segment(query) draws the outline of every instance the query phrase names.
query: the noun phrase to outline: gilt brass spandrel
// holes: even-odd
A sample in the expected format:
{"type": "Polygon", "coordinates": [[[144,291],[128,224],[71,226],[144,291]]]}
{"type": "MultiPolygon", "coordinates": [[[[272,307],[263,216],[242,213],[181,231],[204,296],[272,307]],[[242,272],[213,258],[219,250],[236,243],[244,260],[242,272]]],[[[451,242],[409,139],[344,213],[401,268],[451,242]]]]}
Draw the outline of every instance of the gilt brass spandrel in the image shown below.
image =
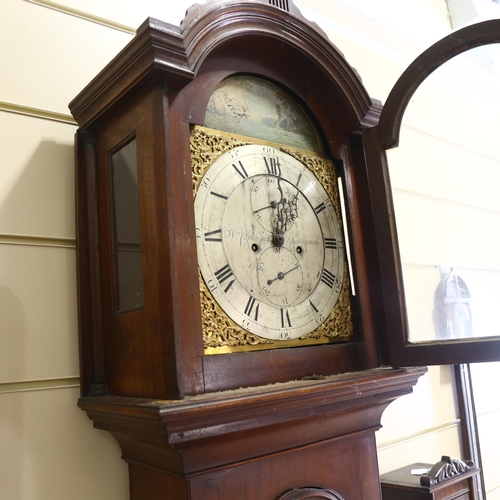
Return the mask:
{"type": "MultiPolygon", "coordinates": [[[[200,285],[202,313],[203,340],[205,349],[221,349],[227,352],[232,352],[239,347],[245,350],[250,350],[256,346],[263,345],[267,347],[277,342],[256,336],[240,327],[224,312],[213,298],[200,273],[200,285]]],[[[212,352],[215,354],[219,352],[212,352]]]]}
{"type": "Polygon", "coordinates": [[[210,131],[201,127],[194,127],[191,132],[190,143],[193,183],[193,193],[196,195],[198,188],[205,173],[218,157],[236,147],[254,143],[248,140],[237,139],[229,135],[218,133],[213,133],[216,131],[210,131]]]}

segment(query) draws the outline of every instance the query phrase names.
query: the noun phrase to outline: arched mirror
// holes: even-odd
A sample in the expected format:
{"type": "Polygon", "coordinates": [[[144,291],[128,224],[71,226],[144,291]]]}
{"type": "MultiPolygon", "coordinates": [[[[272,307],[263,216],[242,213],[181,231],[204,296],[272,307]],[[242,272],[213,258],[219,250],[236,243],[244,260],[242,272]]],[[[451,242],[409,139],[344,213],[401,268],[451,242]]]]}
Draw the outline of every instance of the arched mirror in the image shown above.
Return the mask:
{"type": "Polygon", "coordinates": [[[388,163],[391,177],[402,265],[408,320],[408,340],[413,343],[462,338],[500,336],[500,324],[497,320],[497,309],[500,299],[500,120],[499,66],[495,62],[499,46],[492,45],[473,49],[456,56],[433,72],[415,92],[406,110],[402,124],[399,147],[388,151],[388,163]]]}
{"type": "Polygon", "coordinates": [[[403,325],[403,334],[388,340],[392,364],[445,364],[498,358],[500,354],[500,323],[497,319],[497,310],[500,303],[500,84],[500,45],[492,42],[500,42],[500,21],[488,21],[456,32],[433,46],[412,64],[397,83],[387,101],[379,126],[379,141],[387,150],[387,166],[391,183],[401,267],[397,270],[400,290],[404,290],[402,308],[406,320],[403,325]]]}

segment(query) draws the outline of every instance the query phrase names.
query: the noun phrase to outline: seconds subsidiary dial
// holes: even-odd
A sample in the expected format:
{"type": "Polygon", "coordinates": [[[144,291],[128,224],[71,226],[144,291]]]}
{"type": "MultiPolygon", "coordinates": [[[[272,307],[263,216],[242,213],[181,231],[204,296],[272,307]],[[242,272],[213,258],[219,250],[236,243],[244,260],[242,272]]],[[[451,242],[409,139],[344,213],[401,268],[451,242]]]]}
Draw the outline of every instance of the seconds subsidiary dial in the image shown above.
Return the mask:
{"type": "Polygon", "coordinates": [[[304,336],[313,331],[326,320],[338,299],[343,282],[344,260],[342,233],[334,206],[318,179],[306,166],[288,154],[268,146],[248,145],[235,148],[219,157],[207,171],[200,184],[195,201],[195,209],[199,264],[202,276],[213,297],[229,317],[246,330],[265,339],[288,340],[304,336]]]}

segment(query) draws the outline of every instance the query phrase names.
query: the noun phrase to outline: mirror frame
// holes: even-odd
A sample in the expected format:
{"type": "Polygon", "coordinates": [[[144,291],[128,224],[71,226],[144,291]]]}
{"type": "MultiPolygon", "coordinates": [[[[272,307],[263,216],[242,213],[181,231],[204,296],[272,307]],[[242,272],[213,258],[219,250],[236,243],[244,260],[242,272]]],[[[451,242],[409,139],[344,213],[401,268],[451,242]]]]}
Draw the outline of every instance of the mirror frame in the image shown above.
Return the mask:
{"type": "Polygon", "coordinates": [[[401,263],[387,161],[385,150],[398,146],[403,117],[412,96],[427,77],[442,65],[454,57],[473,48],[500,42],[500,20],[491,20],[472,25],[459,30],[440,40],[425,51],[406,69],[393,88],[383,108],[378,126],[365,134],[373,147],[378,146],[380,158],[371,158],[375,168],[370,175],[374,183],[384,183],[388,200],[385,214],[381,214],[375,222],[378,230],[377,239],[377,247],[380,254],[387,256],[381,259],[381,274],[387,325],[386,332],[382,333],[382,343],[381,356],[384,361],[396,367],[405,366],[454,364],[500,360],[500,338],[463,339],[450,341],[432,341],[412,344],[408,341],[409,335],[401,263]],[[388,240],[392,246],[392,252],[387,252],[388,240]],[[384,215],[390,221],[388,227],[384,221],[384,215]]]}

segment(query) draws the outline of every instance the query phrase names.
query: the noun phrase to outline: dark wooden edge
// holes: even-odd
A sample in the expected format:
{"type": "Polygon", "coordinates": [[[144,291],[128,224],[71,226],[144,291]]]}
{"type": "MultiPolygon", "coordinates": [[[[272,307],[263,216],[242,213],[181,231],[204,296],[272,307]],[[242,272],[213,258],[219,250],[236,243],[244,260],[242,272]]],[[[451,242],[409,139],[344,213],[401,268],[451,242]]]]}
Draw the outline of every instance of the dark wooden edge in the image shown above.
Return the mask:
{"type": "Polygon", "coordinates": [[[391,365],[396,367],[407,366],[440,365],[449,365],[467,363],[498,361],[500,358],[500,340],[496,339],[468,339],[461,341],[447,341],[412,344],[409,343],[400,333],[396,332],[389,341],[390,343],[390,359],[391,365]]]}
{"type": "Polygon", "coordinates": [[[316,499],[337,500],[344,500],[342,496],[336,492],[332,490],[323,489],[315,488],[303,488],[292,490],[279,497],[277,500],[312,500],[316,499]]]}
{"type": "MultiPolygon", "coordinates": [[[[379,231],[378,245],[381,261],[381,273],[384,291],[385,310],[389,320],[387,330],[382,336],[383,359],[393,366],[434,365],[500,360],[500,340],[486,339],[440,343],[431,342],[412,345],[408,343],[408,332],[402,275],[393,206],[389,188],[390,182],[385,155],[381,150],[379,154],[380,160],[373,156],[375,170],[381,173],[381,181],[386,183],[387,204],[382,208],[389,216],[390,227],[386,226],[383,215],[376,224],[379,231]],[[384,240],[393,246],[393,252],[383,253],[384,240]]],[[[455,32],[436,43],[419,56],[405,71],[394,86],[383,108],[377,128],[378,142],[382,149],[389,149],[398,145],[401,126],[405,110],[412,96],[422,82],[437,68],[458,54],[482,45],[500,42],[500,20],[492,20],[469,26],[455,32]]]]}
{"type": "Polygon", "coordinates": [[[377,128],[363,131],[367,162],[370,166],[368,173],[371,190],[371,200],[376,231],[376,243],[378,251],[384,315],[386,325],[385,329],[377,332],[378,346],[380,350],[380,362],[394,367],[434,365],[447,365],[478,362],[497,361],[500,357],[500,340],[496,338],[487,338],[432,342],[410,343],[407,319],[405,296],[395,216],[388,168],[385,154],[377,144],[377,128]]]}
{"type": "MultiPolygon", "coordinates": [[[[201,14],[203,14],[204,8],[204,4],[196,3],[189,7],[186,12],[185,17],[180,26],[182,31],[186,25],[190,24],[191,20],[196,19],[201,14]]],[[[295,5],[293,0],[286,0],[286,5],[287,6],[272,6],[274,7],[290,13],[300,18],[304,21],[315,27],[316,29],[321,30],[315,23],[312,23],[305,19],[297,6],[295,5]]],[[[212,4],[216,6],[224,6],[227,2],[227,0],[212,0],[212,4]]],[[[271,0],[254,0],[255,3],[259,2],[269,7],[271,4],[271,0]]],[[[234,0],[232,0],[233,5],[239,3],[234,0]]],[[[240,4],[245,2],[245,0],[240,0],[240,4]]],[[[280,2],[284,4],[285,2],[280,2]]]]}
{"type": "Polygon", "coordinates": [[[375,229],[375,247],[378,257],[377,264],[380,275],[380,309],[384,310],[381,314],[385,322],[377,332],[377,344],[379,351],[380,363],[395,366],[402,366],[400,358],[396,358],[401,341],[407,337],[406,305],[405,304],[402,273],[399,248],[389,174],[384,152],[378,143],[377,129],[373,128],[363,131],[365,161],[369,166],[366,173],[370,190],[371,213],[373,217],[373,225],[375,229]]]}
{"type": "Polygon", "coordinates": [[[474,477],[477,500],[482,500],[486,499],[486,492],[483,472],[482,474],[482,461],[479,434],[477,424],[477,419],[470,366],[467,364],[458,364],[454,366],[455,380],[457,399],[460,421],[462,456],[471,461],[479,468],[481,472],[474,477]]]}
{"type": "Polygon", "coordinates": [[[332,81],[332,87],[342,86],[342,91],[349,100],[352,113],[356,115],[356,122],[361,123],[368,114],[373,104],[365,89],[357,72],[348,64],[343,55],[329,40],[325,33],[314,23],[309,22],[301,15],[291,15],[267,3],[224,0],[215,0],[204,5],[203,17],[198,10],[195,15],[188,15],[182,25],[182,33],[189,46],[189,53],[197,57],[190,60],[195,70],[203,63],[204,59],[218,47],[238,43],[238,39],[258,37],[264,39],[274,40],[288,45],[303,53],[336,76],[332,81]],[[237,29],[237,25],[245,26],[245,30],[237,29]]]}
{"type": "Polygon", "coordinates": [[[471,25],[456,31],[434,44],[413,61],[400,77],[390,93],[384,106],[379,123],[379,142],[384,149],[389,149],[398,145],[401,126],[405,110],[413,94],[424,80],[435,70],[447,61],[461,53],[480,46],[500,42],[500,20],[496,19],[471,25]]]}
{"type": "Polygon", "coordinates": [[[76,149],[75,147],[76,163],[75,180],[80,189],[76,189],[76,213],[77,269],[78,313],[81,395],[102,394],[107,392],[103,355],[102,316],[99,247],[99,226],[97,210],[97,191],[96,187],[97,177],[95,138],[92,133],[79,131],[75,135],[76,149]]]}
{"type": "MultiPolygon", "coordinates": [[[[176,344],[168,346],[169,352],[165,352],[165,359],[175,357],[177,390],[180,397],[191,394],[198,394],[205,391],[202,360],[203,352],[200,298],[192,188],[189,130],[189,124],[180,119],[168,102],[178,97],[177,91],[168,89],[168,82],[164,82],[169,92],[164,96],[164,112],[157,115],[157,119],[165,122],[165,137],[161,139],[167,146],[166,174],[164,179],[167,202],[165,208],[168,219],[164,221],[167,226],[170,255],[162,258],[170,260],[170,280],[160,279],[161,297],[168,297],[172,304],[172,324],[168,326],[176,344]]],[[[159,171],[159,176],[165,175],[159,171]]]]}
{"type": "Polygon", "coordinates": [[[386,331],[386,320],[382,300],[381,279],[379,262],[381,257],[377,244],[377,234],[379,229],[376,223],[376,218],[379,213],[373,201],[376,197],[384,194],[369,176],[373,169],[369,153],[371,143],[367,142],[364,131],[361,135],[353,134],[350,139],[350,149],[346,148],[347,160],[351,168],[346,168],[344,172],[345,191],[347,195],[348,202],[346,206],[349,238],[351,249],[351,264],[353,268],[356,289],[355,306],[355,313],[360,318],[362,337],[365,344],[366,362],[368,367],[380,366],[381,362],[379,347],[381,332],[386,331]]]}
{"type": "Polygon", "coordinates": [[[205,390],[209,392],[261,385],[265,383],[274,383],[309,377],[321,377],[337,373],[358,371],[366,368],[366,363],[363,343],[357,342],[346,344],[337,344],[301,347],[244,353],[234,353],[230,355],[203,356],[203,366],[205,378],[205,390]]]}
{"type": "Polygon", "coordinates": [[[426,372],[426,368],[398,369],[379,369],[333,376],[317,381],[297,381],[188,397],[183,400],[171,401],[110,396],[81,398],[79,404],[93,421],[96,428],[110,431],[120,442],[125,460],[134,460],[182,474],[192,474],[296,447],[303,446],[359,432],[373,432],[380,427],[380,420],[385,407],[396,398],[411,392],[419,377],[426,372]]]}

